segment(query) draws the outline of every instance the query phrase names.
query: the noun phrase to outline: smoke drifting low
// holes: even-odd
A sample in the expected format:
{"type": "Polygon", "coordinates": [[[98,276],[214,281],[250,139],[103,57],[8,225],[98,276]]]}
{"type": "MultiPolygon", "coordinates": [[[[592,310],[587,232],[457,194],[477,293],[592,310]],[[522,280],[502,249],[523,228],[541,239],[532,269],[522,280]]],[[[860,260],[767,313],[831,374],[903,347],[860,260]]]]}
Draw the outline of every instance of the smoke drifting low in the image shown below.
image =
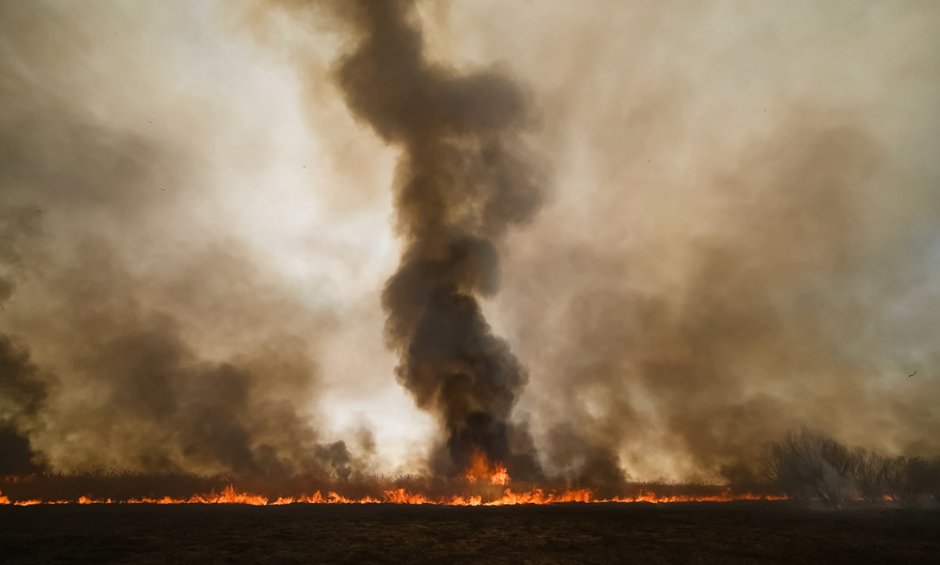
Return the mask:
{"type": "Polygon", "coordinates": [[[118,3],[12,2],[0,4],[0,463],[0,474],[105,470],[266,478],[306,475],[337,481],[368,471],[458,478],[478,455],[507,466],[513,479],[594,488],[601,497],[622,492],[628,481],[649,479],[754,482],[765,444],[804,426],[837,445],[859,446],[885,457],[940,455],[939,309],[940,221],[938,7],[917,1],[886,4],[792,2],[784,7],[731,2],[693,8],[669,4],[452,2],[164,2],[132,9],[118,3]],[[355,442],[341,433],[357,426],[366,430],[355,442]]]}
{"type": "MultiPolygon", "coordinates": [[[[811,125],[792,125],[745,155],[737,172],[721,177],[722,189],[739,194],[721,214],[726,216],[719,233],[695,238],[690,244],[681,282],[664,293],[648,288],[611,287],[597,280],[603,290],[576,295],[565,314],[571,329],[566,337],[545,337],[558,345],[559,365],[577,376],[571,394],[586,389],[598,402],[600,418],[574,412],[571,417],[593,422],[608,448],[615,452],[640,429],[657,426],[700,472],[719,471],[729,480],[745,479],[761,443],[810,417],[819,422],[823,413],[851,422],[860,415],[839,414],[850,406],[861,408],[871,400],[851,382],[865,371],[864,363],[842,340],[876,315],[857,298],[846,294],[860,277],[870,277],[867,252],[860,247],[863,229],[859,208],[864,184],[876,162],[872,140],[852,126],[811,125]]],[[[868,338],[855,335],[853,346],[868,338]]]]}
{"type": "Polygon", "coordinates": [[[309,353],[323,316],[303,306],[257,265],[249,250],[211,224],[204,224],[187,204],[207,183],[197,151],[206,149],[199,143],[214,117],[202,115],[188,123],[189,141],[174,129],[187,109],[168,109],[155,98],[133,99],[151,82],[167,84],[158,58],[147,72],[121,60],[119,46],[148,51],[132,39],[115,39],[130,15],[99,3],[100,22],[71,12],[85,9],[57,3],[4,3],[0,9],[2,59],[0,88],[0,302],[4,333],[0,335],[0,473],[119,471],[287,477],[302,473],[346,477],[354,463],[345,444],[322,441],[309,410],[318,388],[318,370],[309,353]]]}
{"type": "Polygon", "coordinates": [[[46,399],[45,383],[39,377],[37,368],[32,364],[26,351],[19,345],[6,336],[0,336],[0,373],[3,377],[2,382],[2,404],[0,404],[0,449],[4,455],[1,462],[0,474],[24,474],[37,470],[29,446],[28,437],[35,423],[37,413],[42,409],[46,399]]]}
{"type": "MultiPolygon", "coordinates": [[[[510,240],[506,287],[496,302],[534,376],[521,407],[532,414],[537,443],[547,447],[550,471],[574,477],[632,476],[742,481],[755,480],[761,446],[788,430],[807,425],[842,441],[892,455],[937,456],[938,413],[927,400],[940,394],[936,371],[938,326],[932,314],[940,303],[936,265],[939,200],[937,162],[926,154],[940,147],[936,98],[940,90],[935,64],[939,46],[922,22],[938,20],[935,6],[908,3],[889,7],[819,9],[807,3],[738,13],[731,5],[678,15],[669,6],[612,8],[601,17],[582,10],[560,9],[544,23],[566,21],[565,31],[550,44],[522,31],[496,45],[471,44],[486,56],[518,45],[539,45],[520,54],[514,69],[545,95],[547,123],[543,142],[559,159],[558,197],[527,232],[510,240]],[[863,60],[854,55],[903,37],[917,39],[863,60]]],[[[480,17],[471,9],[454,16],[453,22],[480,17]]],[[[522,14],[513,12],[504,21],[518,23],[522,14]]]]}

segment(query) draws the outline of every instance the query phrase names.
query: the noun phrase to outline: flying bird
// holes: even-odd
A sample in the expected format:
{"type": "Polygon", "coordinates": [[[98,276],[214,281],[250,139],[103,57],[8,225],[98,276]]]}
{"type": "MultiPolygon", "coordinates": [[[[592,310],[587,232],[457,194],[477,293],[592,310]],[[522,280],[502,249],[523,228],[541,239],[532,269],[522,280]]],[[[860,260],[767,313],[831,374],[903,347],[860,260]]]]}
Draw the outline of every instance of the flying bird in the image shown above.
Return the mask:
{"type": "Polygon", "coordinates": [[[908,374],[908,378],[915,376],[917,374],[917,370],[916,370],[912,373],[908,374]]]}

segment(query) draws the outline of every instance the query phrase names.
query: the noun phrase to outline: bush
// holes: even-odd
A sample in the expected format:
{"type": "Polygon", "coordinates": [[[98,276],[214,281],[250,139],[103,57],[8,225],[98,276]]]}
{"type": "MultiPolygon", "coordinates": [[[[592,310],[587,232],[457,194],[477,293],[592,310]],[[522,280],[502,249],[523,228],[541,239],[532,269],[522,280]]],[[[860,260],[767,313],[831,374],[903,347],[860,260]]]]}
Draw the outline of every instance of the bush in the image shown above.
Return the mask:
{"type": "Polygon", "coordinates": [[[849,448],[827,436],[804,428],[798,431],[790,431],[768,446],[763,458],[763,468],[769,479],[794,500],[814,500],[838,507],[849,501],[868,501],[889,500],[912,503],[932,498],[940,500],[940,458],[930,461],[916,457],[888,458],[862,448],[849,448]]]}

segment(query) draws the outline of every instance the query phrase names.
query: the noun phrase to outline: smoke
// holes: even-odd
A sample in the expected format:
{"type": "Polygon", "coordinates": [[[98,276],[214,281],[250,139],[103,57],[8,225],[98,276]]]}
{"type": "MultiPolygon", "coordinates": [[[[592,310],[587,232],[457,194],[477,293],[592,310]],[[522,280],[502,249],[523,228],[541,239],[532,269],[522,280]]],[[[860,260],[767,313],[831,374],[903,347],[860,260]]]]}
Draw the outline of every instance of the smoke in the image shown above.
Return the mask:
{"type": "Polygon", "coordinates": [[[504,340],[494,335],[483,315],[477,297],[495,294],[499,284],[498,244],[508,227],[529,221],[541,203],[537,179],[522,153],[521,133],[530,118],[525,95],[509,77],[493,68],[466,73],[427,60],[411,2],[344,2],[338,10],[358,35],[356,48],[339,60],[334,74],[350,110],[386,141],[402,151],[396,170],[395,189],[396,227],[405,244],[400,265],[385,287],[381,301],[388,315],[385,333],[389,346],[399,354],[398,379],[413,395],[419,407],[434,412],[445,430],[448,461],[437,460],[439,470],[451,473],[467,468],[476,452],[482,453],[491,461],[507,462],[513,472],[534,473],[537,465],[524,445],[514,446],[511,410],[528,378],[525,370],[504,340]]]}
{"type": "Polygon", "coordinates": [[[311,409],[319,388],[319,371],[312,357],[318,329],[330,316],[311,308],[265,267],[247,245],[206,217],[219,213],[207,196],[216,180],[207,175],[211,130],[228,126],[230,135],[252,133],[224,110],[214,116],[205,93],[177,92],[174,100],[161,85],[170,84],[175,69],[159,42],[165,12],[155,11],[153,29],[117,6],[73,7],[60,3],[4,3],[0,9],[0,283],[0,304],[4,334],[0,334],[0,473],[21,473],[44,468],[67,473],[113,470],[147,473],[227,474],[245,477],[287,477],[303,474],[346,477],[358,464],[345,444],[323,440],[311,409]],[[130,38],[124,35],[131,24],[139,26],[130,38]]]}
{"type": "MultiPolygon", "coordinates": [[[[925,153],[938,147],[935,97],[940,90],[935,64],[938,43],[922,33],[924,18],[937,22],[937,12],[922,5],[858,11],[844,4],[826,11],[803,3],[786,10],[724,8],[677,16],[670,7],[608,7],[602,18],[581,9],[562,9],[544,16],[539,25],[560,31],[549,44],[520,24],[521,12],[505,13],[499,41],[481,44],[468,40],[460,47],[481,57],[513,52],[515,70],[546,98],[546,134],[539,140],[557,159],[559,199],[546,207],[532,227],[507,242],[512,257],[496,307],[535,376],[520,407],[532,414],[536,441],[549,454],[548,471],[577,476],[606,477],[613,462],[621,475],[742,482],[757,480],[761,446],[791,428],[808,425],[845,442],[892,455],[936,456],[940,423],[925,399],[937,395],[937,324],[930,313],[940,304],[936,275],[938,201],[938,169],[925,153]],[[919,38],[861,63],[857,54],[901,36],[919,38]],[[605,457],[577,456],[576,445],[589,445],[605,457]]],[[[466,7],[452,22],[477,21],[483,11],[466,7]]]]}
{"type": "MultiPolygon", "coordinates": [[[[45,406],[48,382],[30,358],[29,352],[24,345],[0,332],[0,456],[0,475],[25,474],[41,469],[41,463],[31,448],[29,438],[39,424],[37,416],[45,406]]],[[[12,296],[14,290],[13,273],[23,264],[20,248],[24,240],[36,235],[37,229],[38,210],[14,208],[10,210],[0,210],[0,264],[3,268],[0,272],[0,311],[5,311],[4,303],[12,296]]]]}
{"type": "Polygon", "coordinates": [[[276,11],[254,2],[164,3],[131,7],[107,1],[0,3],[0,442],[4,469],[79,473],[101,469],[173,473],[283,475],[308,472],[351,479],[364,468],[389,472],[459,473],[476,451],[506,464],[514,478],[545,476],[616,493],[628,479],[753,481],[763,444],[804,425],[838,441],[885,455],[933,458],[940,452],[938,349],[940,187],[936,5],[915,1],[880,4],[793,2],[784,7],[733,2],[699,7],[595,1],[584,4],[351,2],[303,3],[283,0],[276,11]],[[355,441],[336,443],[361,424],[374,429],[355,441]],[[276,32],[258,39],[264,18],[276,19],[276,32]]]}
{"type": "Polygon", "coordinates": [[[40,468],[31,449],[28,438],[36,423],[36,416],[43,407],[47,396],[46,385],[37,368],[30,360],[28,352],[21,346],[6,336],[0,335],[0,453],[4,454],[0,462],[0,474],[7,475],[28,473],[40,468]]]}

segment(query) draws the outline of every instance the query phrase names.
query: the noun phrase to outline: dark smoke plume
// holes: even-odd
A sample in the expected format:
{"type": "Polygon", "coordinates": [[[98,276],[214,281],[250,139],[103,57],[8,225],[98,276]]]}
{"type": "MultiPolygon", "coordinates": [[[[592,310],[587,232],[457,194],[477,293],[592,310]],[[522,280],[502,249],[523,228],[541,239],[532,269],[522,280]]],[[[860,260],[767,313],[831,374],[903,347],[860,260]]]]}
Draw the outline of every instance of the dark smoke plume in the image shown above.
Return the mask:
{"type": "Polygon", "coordinates": [[[36,423],[36,416],[43,407],[47,396],[46,385],[38,369],[30,360],[28,351],[7,336],[0,334],[0,475],[26,474],[42,469],[29,443],[29,435],[36,423]]]}
{"type": "MultiPolygon", "coordinates": [[[[28,349],[20,342],[0,332],[0,475],[26,474],[42,469],[30,445],[29,436],[38,424],[37,416],[44,407],[47,396],[47,380],[31,359],[28,349]]],[[[37,214],[34,210],[14,208],[9,210],[0,210],[0,290],[0,311],[6,312],[4,303],[11,298],[15,285],[12,280],[12,272],[23,264],[19,248],[23,238],[35,235],[37,231],[37,214]]]]}
{"type": "Polygon", "coordinates": [[[443,432],[430,457],[435,479],[460,471],[476,450],[507,465],[512,475],[622,492],[625,480],[759,481],[761,446],[804,424],[837,442],[884,455],[935,461],[940,451],[940,324],[940,172],[938,168],[940,4],[911,0],[861,5],[794,0],[784,7],[731,3],[695,8],[677,3],[583,3],[455,2],[280,2],[298,10],[270,10],[272,2],[34,2],[0,2],[0,470],[95,476],[99,472],[187,475],[254,475],[259,483],[296,472],[355,482],[364,466],[391,473],[424,471],[427,426],[387,376],[397,362],[399,380],[443,432]],[[373,302],[390,270],[384,191],[394,171],[394,211],[403,253],[383,295],[388,350],[381,343],[382,311],[373,302]],[[359,412],[368,423],[397,418],[361,446],[334,442],[359,412]],[[541,203],[542,179],[527,149],[552,158],[552,201],[541,203]],[[245,17],[279,26],[264,46],[246,32],[245,17]],[[539,94],[538,131],[527,129],[533,118],[527,92],[539,94]],[[488,324],[510,331],[513,352],[488,324]],[[338,22],[352,34],[332,34],[338,22]]]}
{"type": "Polygon", "coordinates": [[[411,1],[342,3],[339,9],[360,35],[357,47],[340,61],[335,76],[351,110],[387,142],[403,151],[396,170],[395,196],[398,230],[405,243],[400,265],[387,284],[381,300],[387,313],[386,335],[389,345],[399,354],[398,379],[412,394],[421,408],[432,411],[445,427],[447,460],[437,460],[443,471],[458,471],[466,467],[477,451],[524,474],[536,472],[536,464],[525,444],[515,447],[511,410],[527,379],[526,371],[504,340],[494,335],[482,313],[477,297],[495,294],[499,283],[497,244],[510,226],[528,221],[540,205],[540,193],[533,171],[519,152],[521,131],[529,116],[524,94],[514,82],[492,68],[467,74],[427,61],[411,1]]]}

